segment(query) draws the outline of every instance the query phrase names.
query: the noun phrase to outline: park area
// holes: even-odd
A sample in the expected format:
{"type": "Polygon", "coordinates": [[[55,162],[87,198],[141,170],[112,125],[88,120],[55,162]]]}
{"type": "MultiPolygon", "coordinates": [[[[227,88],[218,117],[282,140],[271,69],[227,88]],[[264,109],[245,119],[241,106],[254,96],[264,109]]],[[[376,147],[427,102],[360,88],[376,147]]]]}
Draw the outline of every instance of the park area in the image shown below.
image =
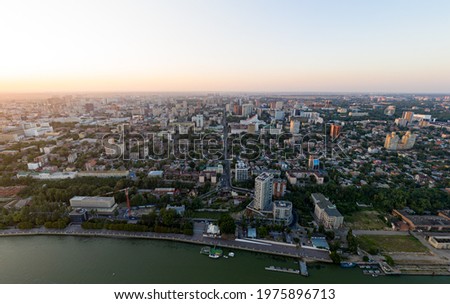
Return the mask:
{"type": "Polygon", "coordinates": [[[386,223],[382,219],[377,211],[360,211],[356,212],[349,216],[345,216],[345,222],[348,227],[354,230],[382,230],[387,227],[386,223]]]}
{"type": "Polygon", "coordinates": [[[357,237],[359,244],[360,248],[372,254],[379,250],[383,253],[402,252],[421,253],[425,253],[429,250],[418,240],[414,237],[410,235],[362,235],[357,237]]]}

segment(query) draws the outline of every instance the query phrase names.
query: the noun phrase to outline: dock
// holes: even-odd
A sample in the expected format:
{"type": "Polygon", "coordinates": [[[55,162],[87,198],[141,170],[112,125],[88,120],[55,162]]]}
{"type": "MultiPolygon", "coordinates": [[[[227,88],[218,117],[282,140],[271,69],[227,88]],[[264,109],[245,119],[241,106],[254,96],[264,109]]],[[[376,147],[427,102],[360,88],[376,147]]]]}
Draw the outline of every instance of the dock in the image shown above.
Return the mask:
{"type": "Polygon", "coordinates": [[[307,277],[305,276],[309,276],[309,275],[306,262],[304,261],[299,260],[299,264],[300,272],[301,275],[307,277]]]}
{"type": "Polygon", "coordinates": [[[300,274],[300,270],[296,270],[291,268],[288,269],[288,268],[277,267],[273,266],[268,266],[270,267],[265,267],[265,270],[279,272],[295,274],[300,274]]]}

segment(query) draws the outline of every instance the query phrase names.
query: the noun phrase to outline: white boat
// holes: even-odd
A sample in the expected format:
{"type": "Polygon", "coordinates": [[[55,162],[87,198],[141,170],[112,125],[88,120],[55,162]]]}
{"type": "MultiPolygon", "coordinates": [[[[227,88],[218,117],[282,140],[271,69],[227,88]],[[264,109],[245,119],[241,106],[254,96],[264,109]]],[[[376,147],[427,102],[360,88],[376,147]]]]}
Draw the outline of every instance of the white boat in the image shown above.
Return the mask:
{"type": "Polygon", "coordinates": [[[228,255],[230,257],[234,257],[235,256],[234,252],[229,252],[228,255]]]}

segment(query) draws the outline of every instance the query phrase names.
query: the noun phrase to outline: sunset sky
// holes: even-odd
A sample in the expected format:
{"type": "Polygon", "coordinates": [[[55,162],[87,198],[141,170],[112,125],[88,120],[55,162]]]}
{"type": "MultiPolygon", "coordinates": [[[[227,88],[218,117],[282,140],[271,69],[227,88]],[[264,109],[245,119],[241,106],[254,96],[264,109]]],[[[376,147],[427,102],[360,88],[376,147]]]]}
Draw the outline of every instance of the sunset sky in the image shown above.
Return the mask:
{"type": "Polygon", "coordinates": [[[280,91],[303,92],[307,91],[336,92],[423,92],[450,93],[450,1],[379,0],[373,1],[352,0],[269,1],[253,0],[163,0],[159,1],[141,0],[80,0],[72,1],[54,0],[0,0],[0,92],[127,91],[280,91]]]}

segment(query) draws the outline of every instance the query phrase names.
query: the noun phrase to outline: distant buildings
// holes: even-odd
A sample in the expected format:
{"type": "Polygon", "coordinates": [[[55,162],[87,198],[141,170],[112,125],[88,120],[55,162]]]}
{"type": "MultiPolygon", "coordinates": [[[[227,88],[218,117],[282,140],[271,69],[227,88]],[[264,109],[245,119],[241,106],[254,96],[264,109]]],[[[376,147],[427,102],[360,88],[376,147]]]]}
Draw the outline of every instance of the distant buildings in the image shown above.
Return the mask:
{"type": "Polygon", "coordinates": [[[384,147],[388,150],[396,151],[397,150],[405,150],[410,149],[414,146],[417,135],[413,134],[409,131],[408,130],[404,136],[403,136],[401,140],[400,139],[396,132],[393,132],[387,135],[385,141],[384,147]]]}
{"type": "Polygon", "coordinates": [[[384,110],[384,114],[388,116],[391,116],[395,114],[396,107],[392,105],[389,106],[384,110]]]}
{"type": "Polygon", "coordinates": [[[311,196],[315,207],[314,209],[314,213],[317,219],[321,225],[328,229],[336,229],[340,228],[343,224],[344,218],[338,210],[335,205],[330,202],[323,194],[319,193],[312,193],[311,196]]]}
{"type": "Polygon", "coordinates": [[[414,114],[414,113],[410,111],[406,111],[402,113],[402,119],[406,120],[408,123],[412,122],[414,114]]]}
{"type": "Polygon", "coordinates": [[[290,123],[290,133],[293,134],[298,134],[300,131],[301,121],[299,119],[291,118],[290,123]]]}
{"type": "Polygon", "coordinates": [[[330,132],[330,136],[333,140],[334,139],[338,138],[341,132],[342,128],[342,126],[341,125],[333,124],[331,126],[330,132]]]}
{"type": "Polygon", "coordinates": [[[192,117],[192,122],[194,122],[195,123],[195,127],[198,128],[203,128],[204,126],[204,119],[203,115],[200,114],[192,117]]]}
{"type": "Polygon", "coordinates": [[[242,116],[243,116],[247,117],[251,115],[253,111],[253,105],[249,104],[244,104],[242,107],[242,116]]]}
{"type": "Polygon", "coordinates": [[[267,210],[270,206],[272,198],[273,192],[273,175],[264,172],[258,176],[255,180],[255,197],[254,206],[256,210],[267,210]]]}
{"type": "Polygon", "coordinates": [[[409,121],[407,119],[401,118],[397,118],[397,120],[396,118],[394,122],[397,126],[402,127],[406,127],[408,125],[409,121]]]}

